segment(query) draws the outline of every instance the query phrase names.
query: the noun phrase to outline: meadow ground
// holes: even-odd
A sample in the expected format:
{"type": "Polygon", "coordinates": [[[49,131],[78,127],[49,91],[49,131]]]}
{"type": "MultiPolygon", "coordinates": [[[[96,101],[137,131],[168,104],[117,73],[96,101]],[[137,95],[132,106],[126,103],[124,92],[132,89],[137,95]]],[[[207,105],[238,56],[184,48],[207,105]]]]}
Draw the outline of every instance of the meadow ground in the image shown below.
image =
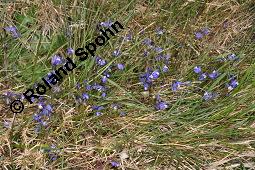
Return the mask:
{"type": "Polygon", "coordinates": [[[36,0],[32,1],[18,0],[5,0],[0,2],[0,33],[1,37],[0,60],[0,135],[0,169],[132,169],[255,169],[255,25],[255,0],[207,0],[203,1],[189,0],[111,0],[65,0],[36,0]],[[31,104],[24,99],[22,95],[28,88],[35,87],[42,77],[62,66],[69,56],[78,66],[38,100],[31,104]],[[123,24],[124,28],[104,45],[97,48],[96,56],[81,62],[74,53],[77,48],[83,48],[100,34],[99,29],[107,29],[115,20],[123,24]],[[24,112],[15,114],[10,111],[10,103],[19,97],[25,105],[24,112]]]}

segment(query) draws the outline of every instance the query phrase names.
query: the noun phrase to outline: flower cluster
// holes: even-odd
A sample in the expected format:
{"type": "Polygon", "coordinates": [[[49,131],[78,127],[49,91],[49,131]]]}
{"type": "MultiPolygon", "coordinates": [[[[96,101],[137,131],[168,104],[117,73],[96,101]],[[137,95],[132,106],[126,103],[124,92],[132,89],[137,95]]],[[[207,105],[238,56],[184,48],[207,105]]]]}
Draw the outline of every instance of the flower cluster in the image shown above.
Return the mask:
{"type": "Polygon", "coordinates": [[[214,70],[210,73],[202,72],[202,70],[201,66],[195,66],[193,70],[194,70],[195,73],[199,75],[199,78],[197,78],[201,81],[207,80],[205,79],[208,77],[213,80],[219,77],[220,73],[218,71],[214,70]]]}
{"type": "Polygon", "coordinates": [[[36,133],[37,131],[38,133],[42,126],[45,127],[48,125],[48,121],[49,121],[53,110],[52,105],[48,104],[46,104],[46,103],[41,97],[40,100],[37,105],[38,105],[38,109],[39,109],[38,113],[34,114],[33,117],[34,121],[38,122],[39,123],[36,128],[36,133]]]}

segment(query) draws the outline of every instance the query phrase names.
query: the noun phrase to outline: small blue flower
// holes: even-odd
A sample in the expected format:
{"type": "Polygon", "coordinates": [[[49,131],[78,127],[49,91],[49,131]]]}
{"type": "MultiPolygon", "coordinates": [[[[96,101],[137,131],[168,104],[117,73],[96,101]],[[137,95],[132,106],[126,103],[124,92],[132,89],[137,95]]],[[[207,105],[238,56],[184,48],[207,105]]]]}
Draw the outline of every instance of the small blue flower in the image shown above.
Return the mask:
{"type": "Polygon", "coordinates": [[[92,106],[92,109],[95,110],[99,111],[105,108],[102,106],[92,106]]]}
{"type": "MultiPolygon", "coordinates": [[[[148,69],[146,73],[144,73],[141,75],[139,77],[140,83],[141,81],[144,87],[144,90],[148,90],[149,88],[152,83],[152,82],[151,78],[148,77],[150,76],[152,71],[149,69],[148,69]]],[[[153,75],[152,76],[153,78],[153,75]]]]}
{"type": "Polygon", "coordinates": [[[220,75],[218,71],[214,70],[213,72],[209,74],[209,76],[211,79],[215,79],[220,75]]]}
{"type": "Polygon", "coordinates": [[[54,111],[53,110],[51,105],[49,104],[45,106],[45,110],[46,109],[50,112],[54,111]]]}
{"type": "Polygon", "coordinates": [[[39,114],[34,114],[33,119],[36,121],[40,121],[41,117],[39,114]]]}
{"type": "Polygon", "coordinates": [[[124,41],[131,41],[132,39],[132,35],[130,31],[128,35],[127,33],[127,36],[124,37],[124,41]]]}
{"type": "Polygon", "coordinates": [[[115,161],[112,161],[110,162],[112,167],[119,167],[120,165],[121,164],[115,161]]]}
{"type": "Polygon", "coordinates": [[[126,112],[122,111],[120,112],[120,116],[126,116],[128,114],[126,112]]]}
{"type": "Polygon", "coordinates": [[[117,110],[119,108],[119,104],[114,103],[110,106],[115,110],[117,110]]]}
{"type": "Polygon", "coordinates": [[[149,83],[144,83],[144,90],[147,91],[149,89],[150,85],[149,83]]]}
{"type": "Polygon", "coordinates": [[[172,91],[177,91],[180,87],[182,83],[183,82],[177,81],[176,81],[172,83],[172,91]]]}
{"type": "Polygon", "coordinates": [[[107,70],[103,72],[103,75],[107,77],[108,79],[110,76],[110,75],[108,71],[107,70]]]}
{"type": "Polygon", "coordinates": [[[21,36],[16,27],[14,26],[8,26],[10,27],[5,27],[5,29],[6,31],[11,33],[13,38],[15,38],[15,39],[21,36]]]}
{"type": "Polygon", "coordinates": [[[145,50],[144,53],[144,57],[147,57],[149,54],[149,52],[145,50]]]}
{"type": "Polygon", "coordinates": [[[47,126],[49,124],[45,121],[41,121],[43,120],[39,121],[42,126],[47,126]]]}
{"type": "Polygon", "coordinates": [[[105,87],[96,83],[92,86],[93,89],[101,92],[101,91],[105,91],[107,89],[105,87]]]}
{"type": "Polygon", "coordinates": [[[11,128],[11,122],[9,121],[4,120],[3,126],[8,129],[11,128]]]}
{"type": "Polygon", "coordinates": [[[228,60],[233,61],[235,61],[239,59],[239,56],[238,58],[235,54],[231,54],[227,56],[228,60]]]}
{"type": "Polygon", "coordinates": [[[237,80],[234,78],[233,77],[230,81],[229,85],[228,83],[227,86],[228,90],[231,91],[236,88],[239,84],[237,80]]]}
{"type": "Polygon", "coordinates": [[[164,50],[160,47],[155,47],[154,50],[158,53],[160,53],[164,50]]]}
{"type": "Polygon", "coordinates": [[[167,62],[171,57],[171,54],[166,54],[164,57],[167,62]]]}
{"type": "Polygon", "coordinates": [[[164,110],[168,108],[168,104],[166,102],[160,101],[162,102],[157,102],[156,105],[156,109],[159,110],[164,110]]]}
{"type": "Polygon", "coordinates": [[[104,98],[106,97],[106,93],[104,92],[100,95],[104,98]]]}
{"type": "Polygon", "coordinates": [[[117,67],[119,70],[123,70],[124,69],[124,65],[120,63],[118,65],[117,63],[117,67]]]}
{"type": "Polygon", "coordinates": [[[201,73],[203,74],[200,74],[198,79],[200,80],[198,81],[202,81],[206,79],[207,78],[207,74],[206,73],[201,73]]]}
{"type": "Polygon", "coordinates": [[[199,72],[200,74],[202,70],[200,66],[195,66],[194,68],[194,72],[198,74],[199,72]]]}
{"type": "Polygon", "coordinates": [[[208,35],[210,32],[211,31],[207,28],[204,28],[201,30],[204,35],[208,35]]]}
{"type": "Polygon", "coordinates": [[[203,96],[203,99],[207,101],[210,100],[212,100],[215,96],[216,98],[216,94],[215,94],[211,92],[205,92],[203,96]]]}
{"type": "Polygon", "coordinates": [[[109,28],[107,27],[109,27],[114,23],[110,20],[109,21],[103,22],[100,23],[101,26],[109,28]]]}
{"type": "Polygon", "coordinates": [[[74,50],[73,49],[69,47],[67,50],[67,54],[69,55],[73,55],[74,54],[74,50]]]}
{"type": "Polygon", "coordinates": [[[96,58],[96,62],[99,66],[103,66],[107,64],[106,60],[103,59],[97,56],[96,58]]]}
{"type": "Polygon", "coordinates": [[[150,76],[148,77],[152,79],[157,79],[159,76],[160,75],[159,70],[155,70],[155,72],[154,70],[150,76]]]}
{"type": "Polygon", "coordinates": [[[230,85],[234,88],[236,88],[239,84],[237,80],[233,79],[230,81],[230,85]]]}
{"type": "Polygon", "coordinates": [[[117,56],[121,55],[121,51],[119,50],[114,50],[113,54],[112,55],[116,57],[119,57],[117,56]]]}
{"type": "Polygon", "coordinates": [[[62,57],[58,55],[54,55],[52,58],[51,63],[54,67],[55,66],[62,64],[64,62],[62,57]]]}
{"type": "Polygon", "coordinates": [[[195,35],[196,39],[200,39],[203,38],[203,34],[200,32],[195,32],[195,35]]]}
{"type": "Polygon", "coordinates": [[[49,159],[53,161],[54,161],[58,158],[57,154],[53,153],[50,153],[49,155],[49,159]]]}
{"type": "Polygon", "coordinates": [[[89,95],[87,93],[83,93],[82,96],[83,101],[84,100],[88,100],[89,99],[89,95]]]}
{"type": "Polygon", "coordinates": [[[103,114],[100,112],[96,112],[96,116],[101,116],[103,114]]]}
{"type": "Polygon", "coordinates": [[[86,90],[90,91],[91,89],[92,91],[92,86],[88,84],[86,86],[86,90]]]}
{"type": "Polygon", "coordinates": [[[164,65],[162,69],[163,72],[168,72],[169,70],[168,66],[164,65]]]}
{"type": "Polygon", "coordinates": [[[159,35],[163,35],[164,31],[164,30],[158,27],[156,29],[156,34],[159,35]]]}
{"type": "Polygon", "coordinates": [[[103,76],[101,80],[103,82],[101,83],[106,83],[108,78],[106,77],[108,76],[103,76]]]}
{"type": "Polygon", "coordinates": [[[156,56],[155,59],[157,61],[161,61],[163,59],[163,55],[161,54],[160,54],[156,56]]]}
{"type": "Polygon", "coordinates": [[[147,38],[143,40],[143,44],[150,46],[154,45],[153,44],[152,40],[148,38],[147,38]]]}

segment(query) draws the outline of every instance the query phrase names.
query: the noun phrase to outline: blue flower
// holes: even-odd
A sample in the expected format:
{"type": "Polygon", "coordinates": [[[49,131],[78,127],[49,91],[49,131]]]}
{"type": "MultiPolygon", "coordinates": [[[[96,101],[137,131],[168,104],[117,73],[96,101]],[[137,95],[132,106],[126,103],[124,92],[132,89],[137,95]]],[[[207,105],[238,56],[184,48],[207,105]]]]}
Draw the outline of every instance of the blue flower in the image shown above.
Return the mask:
{"type": "Polygon", "coordinates": [[[203,99],[207,101],[210,100],[212,100],[215,96],[216,98],[216,94],[212,92],[205,92],[203,96],[203,99]]]}
{"type": "Polygon", "coordinates": [[[160,53],[164,50],[160,47],[155,47],[154,50],[158,53],[160,53]]]}
{"type": "Polygon", "coordinates": [[[112,55],[116,57],[119,57],[117,56],[121,55],[121,51],[119,50],[114,50],[113,54],[112,55]]]}
{"type": "Polygon", "coordinates": [[[158,35],[162,35],[164,32],[164,30],[158,27],[156,29],[156,34],[158,35]]]}
{"type": "Polygon", "coordinates": [[[207,74],[205,73],[203,73],[199,75],[199,80],[202,81],[206,79],[207,78],[207,74]]]}
{"type": "Polygon", "coordinates": [[[195,35],[196,39],[200,39],[203,38],[203,34],[200,32],[195,32],[195,35]]]}
{"type": "Polygon", "coordinates": [[[124,37],[124,41],[131,41],[132,39],[132,35],[130,31],[127,35],[127,36],[124,37]]]}
{"type": "Polygon", "coordinates": [[[160,75],[159,70],[154,70],[156,71],[153,71],[149,77],[151,79],[157,79],[159,76],[160,75]]]}
{"type": "Polygon", "coordinates": [[[58,155],[54,153],[50,153],[49,155],[49,159],[53,161],[55,161],[58,157],[58,155]]]}
{"type": "Polygon", "coordinates": [[[33,117],[33,118],[35,121],[39,121],[41,118],[42,117],[38,114],[35,114],[33,117]]]}
{"type": "Polygon", "coordinates": [[[103,114],[100,112],[96,112],[96,116],[101,116],[103,114]]]}
{"type": "Polygon", "coordinates": [[[46,109],[50,112],[52,112],[53,111],[52,106],[48,104],[49,105],[46,105],[45,109],[46,109]]]}
{"type": "Polygon", "coordinates": [[[101,83],[106,83],[108,78],[106,77],[108,76],[103,76],[101,80],[103,82],[101,83]]]}
{"type": "Polygon", "coordinates": [[[183,82],[177,81],[176,81],[172,83],[172,91],[177,91],[180,87],[182,83],[183,82]]]}
{"type": "Polygon", "coordinates": [[[92,106],[92,109],[95,110],[99,111],[104,109],[104,107],[102,106],[92,106]]]}
{"type": "Polygon", "coordinates": [[[9,121],[4,120],[3,126],[8,129],[11,128],[11,122],[9,121]]]}
{"type": "Polygon", "coordinates": [[[121,164],[115,161],[112,161],[110,162],[112,167],[119,167],[120,165],[121,164]]]}
{"type": "Polygon", "coordinates": [[[114,103],[110,105],[112,106],[111,107],[115,110],[117,110],[119,108],[119,104],[114,103]]]}
{"type": "Polygon", "coordinates": [[[105,76],[108,78],[110,78],[110,75],[108,71],[104,71],[103,74],[105,76]]]}
{"type": "Polygon", "coordinates": [[[168,66],[164,65],[162,69],[163,72],[168,72],[169,70],[168,66]]]}
{"type": "Polygon", "coordinates": [[[120,63],[118,65],[117,63],[117,67],[119,70],[123,70],[124,69],[124,65],[120,63]]]}
{"type": "Polygon", "coordinates": [[[13,38],[17,38],[21,36],[16,27],[14,26],[8,26],[10,27],[5,27],[5,29],[6,31],[11,33],[13,37],[13,38]]]}
{"type": "MultiPolygon", "coordinates": [[[[150,77],[151,73],[151,71],[149,68],[146,73],[144,73],[141,75],[139,77],[140,83],[141,81],[144,87],[144,90],[148,90],[150,86],[152,83],[152,81],[150,77]]],[[[157,75],[157,74],[158,73],[154,74],[157,75]]],[[[154,76],[153,74],[152,77],[154,76]]]]}
{"type": "Polygon", "coordinates": [[[143,40],[143,44],[150,46],[154,45],[153,44],[152,40],[148,38],[147,38],[143,40]]]}
{"type": "Polygon", "coordinates": [[[202,71],[200,66],[195,66],[194,68],[194,72],[198,74],[198,73],[202,73],[200,72],[202,71]]]}
{"type": "Polygon", "coordinates": [[[97,56],[96,58],[96,62],[99,66],[103,66],[107,64],[106,60],[103,59],[97,56]]]}
{"type": "Polygon", "coordinates": [[[86,90],[88,90],[88,91],[92,90],[92,85],[87,84],[86,86],[86,90]]]}
{"type": "Polygon", "coordinates": [[[168,104],[166,102],[162,101],[159,95],[156,95],[156,110],[164,110],[168,108],[168,104]]]}
{"type": "Polygon", "coordinates": [[[104,92],[100,95],[104,98],[106,97],[106,93],[104,92]]]}
{"type": "Polygon", "coordinates": [[[161,101],[161,102],[156,103],[156,109],[159,110],[164,110],[168,108],[168,104],[165,102],[161,101]]]}
{"type": "Polygon", "coordinates": [[[43,120],[39,121],[42,126],[47,126],[49,124],[45,121],[41,121],[43,120]]]}
{"type": "Polygon", "coordinates": [[[201,30],[204,35],[208,35],[210,32],[208,28],[204,28],[201,30]]]}
{"type": "Polygon", "coordinates": [[[89,95],[87,93],[83,93],[82,96],[83,101],[84,100],[88,100],[89,99],[89,95]]]}
{"type": "Polygon", "coordinates": [[[236,88],[239,84],[237,80],[234,78],[233,78],[229,81],[231,82],[227,84],[227,87],[229,91],[231,91],[236,88]]]}
{"type": "Polygon", "coordinates": [[[93,83],[95,84],[91,87],[95,90],[100,91],[105,91],[107,89],[105,87],[96,83],[93,83]]]}
{"type": "Polygon", "coordinates": [[[54,55],[52,58],[51,63],[53,66],[59,65],[63,63],[64,62],[62,57],[58,55],[54,55]]]}
{"type": "Polygon", "coordinates": [[[238,58],[235,54],[231,54],[227,56],[228,60],[233,61],[235,61],[239,59],[239,56],[238,58]]]}
{"type": "Polygon", "coordinates": [[[149,54],[149,52],[145,50],[144,52],[144,56],[147,57],[149,54]]]}
{"type": "Polygon", "coordinates": [[[109,21],[103,22],[100,23],[101,26],[109,28],[107,27],[109,27],[114,23],[110,20],[109,21]]]}
{"type": "Polygon", "coordinates": [[[120,112],[120,116],[126,116],[128,114],[126,112],[122,111],[120,112]]]}
{"type": "Polygon", "coordinates": [[[209,74],[209,76],[211,79],[215,79],[220,75],[218,71],[214,70],[213,72],[209,74]]]}
{"type": "Polygon", "coordinates": [[[69,47],[67,50],[67,54],[70,55],[74,54],[74,50],[73,49],[69,47]]]}
{"type": "Polygon", "coordinates": [[[171,56],[171,54],[166,54],[164,57],[165,63],[169,63],[169,60],[171,56]]]}

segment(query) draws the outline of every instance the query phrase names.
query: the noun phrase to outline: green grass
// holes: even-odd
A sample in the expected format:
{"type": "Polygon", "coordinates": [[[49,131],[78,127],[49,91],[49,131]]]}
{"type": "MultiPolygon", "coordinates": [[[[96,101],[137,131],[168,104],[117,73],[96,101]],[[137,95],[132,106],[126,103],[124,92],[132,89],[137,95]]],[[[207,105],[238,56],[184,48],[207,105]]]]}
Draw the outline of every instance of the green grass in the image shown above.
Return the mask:
{"type": "Polygon", "coordinates": [[[0,103],[0,121],[12,121],[10,129],[0,125],[0,160],[2,169],[110,169],[110,159],[121,163],[120,169],[251,169],[255,167],[255,118],[254,114],[255,110],[255,37],[254,33],[255,3],[251,0],[241,1],[219,0],[202,2],[178,0],[142,1],[131,0],[127,1],[108,1],[102,0],[82,1],[78,0],[70,1],[53,0],[46,3],[39,1],[7,3],[0,3],[1,28],[15,24],[21,34],[21,38],[13,39],[10,34],[1,29],[0,68],[0,94],[8,91],[22,93],[53,69],[50,62],[53,55],[58,53],[67,58],[66,50],[69,46],[75,49],[82,47],[94,40],[98,34],[96,27],[97,23],[109,20],[121,22],[125,29],[112,38],[103,46],[97,49],[97,55],[109,61],[106,66],[99,68],[92,57],[81,63],[75,55],[70,56],[79,66],[66,76],[60,86],[61,91],[57,93],[48,90],[45,96],[48,102],[53,105],[53,112],[47,128],[43,128],[38,134],[34,132],[37,123],[33,120],[33,116],[38,110],[37,106],[26,103],[23,113],[15,115],[11,112],[4,96],[0,103]],[[164,49],[164,54],[171,54],[169,69],[168,73],[160,74],[160,78],[155,81],[149,91],[144,92],[143,87],[139,80],[139,75],[145,72],[146,67],[156,68],[163,65],[155,60],[156,52],[151,52],[147,58],[142,55],[147,47],[141,43],[146,38],[152,39],[156,45],[164,49]],[[100,93],[91,93],[91,99],[84,105],[75,103],[73,94],[79,95],[84,91],[84,87],[78,91],[75,87],[76,83],[85,80],[92,82],[99,82],[104,72],[113,63],[124,63],[126,68],[122,71],[113,71],[107,83],[109,89],[106,100],[100,97],[100,93]],[[211,72],[215,69],[222,73],[218,79],[199,82],[193,68],[198,65],[202,65],[203,71],[211,72]],[[230,74],[237,74],[239,85],[227,96],[226,85],[230,74]],[[155,110],[155,96],[158,92],[164,101],[169,103],[170,108],[159,112],[155,110]],[[171,91],[170,86],[173,80],[192,81],[191,86],[185,86],[176,92],[171,91]],[[52,162],[43,150],[49,148],[51,144],[55,144],[59,150],[58,158],[52,162]],[[210,34],[199,41],[195,39],[194,33],[204,27],[210,28],[210,34]],[[217,59],[226,56],[234,52],[241,60],[235,62],[218,62],[217,59]],[[210,101],[204,101],[202,97],[205,91],[215,91],[220,93],[219,97],[210,101]],[[97,116],[91,110],[92,105],[101,105],[106,107],[101,116],[97,116]],[[132,33],[132,41],[123,42],[121,38],[130,32],[132,33]],[[156,27],[162,27],[166,32],[158,37],[155,33],[156,27]],[[115,110],[109,107],[112,103],[119,103],[123,107],[119,110],[115,110]],[[120,49],[122,53],[120,57],[112,57],[112,52],[116,49],[120,49]],[[72,29],[73,35],[71,39],[66,36],[67,28],[72,29]],[[128,115],[120,116],[120,110],[125,111],[128,115]],[[229,25],[224,29],[224,21],[229,25]],[[144,34],[140,33],[144,28],[144,34]],[[127,154],[128,158],[123,157],[127,154]]]}

